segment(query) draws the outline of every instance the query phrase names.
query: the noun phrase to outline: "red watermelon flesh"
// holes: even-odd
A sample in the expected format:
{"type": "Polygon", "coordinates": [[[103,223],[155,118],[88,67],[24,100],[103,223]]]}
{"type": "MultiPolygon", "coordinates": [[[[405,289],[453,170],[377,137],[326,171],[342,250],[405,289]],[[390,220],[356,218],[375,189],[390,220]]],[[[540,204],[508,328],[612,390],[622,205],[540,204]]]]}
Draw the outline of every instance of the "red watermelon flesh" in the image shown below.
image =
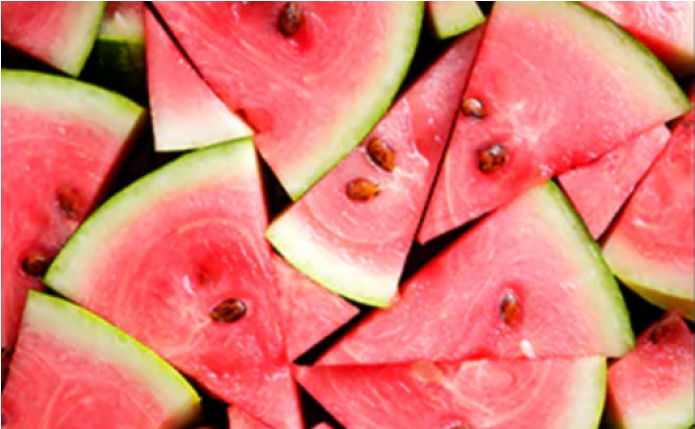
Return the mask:
{"type": "Polygon", "coordinates": [[[314,429],[332,429],[332,427],[326,423],[322,423],[314,427],[314,429]]]}
{"type": "Polygon", "coordinates": [[[321,364],[385,363],[418,360],[445,361],[473,358],[500,358],[571,357],[583,355],[621,356],[632,348],[633,338],[627,313],[617,285],[601,258],[598,249],[560,190],[551,183],[527,192],[483,221],[433,260],[407,282],[391,308],[373,312],[320,360],[321,364]]]}
{"type": "Polygon", "coordinates": [[[673,78],[645,48],[605,17],[573,2],[500,2],[495,4],[464,99],[467,108],[460,114],[418,239],[425,242],[503,205],[524,191],[572,168],[596,160],[618,145],[688,110],[687,100],[673,78]]]}
{"type": "Polygon", "coordinates": [[[416,46],[422,20],[423,7],[421,2],[239,2],[155,2],[155,6],[207,82],[232,111],[239,112],[257,132],[255,141],[259,150],[292,198],[297,199],[359,143],[388,108],[406,72],[416,46]]]}
{"type": "Polygon", "coordinates": [[[228,411],[229,425],[229,429],[272,429],[271,427],[260,421],[252,416],[248,414],[238,407],[231,406],[228,411]]]}
{"type": "Polygon", "coordinates": [[[172,368],[153,353],[99,318],[65,301],[35,292],[30,292],[10,375],[2,396],[2,429],[49,429],[139,428],[176,429],[187,427],[197,418],[200,411],[200,400],[193,388],[172,368]]]}
{"type": "Polygon", "coordinates": [[[251,139],[219,145],[187,155],[138,181],[109,201],[75,233],[51,266],[45,280],[48,285],[111,322],[151,348],[218,398],[238,406],[277,429],[298,429],[301,424],[299,406],[285,350],[270,250],[262,235],[267,223],[257,157],[251,139]]]}
{"type": "Polygon", "coordinates": [[[608,16],[622,26],[648,47],[675,72],[684,75],[692,74],[695,63],[695,10],[693,1],[583,1],[582,3],[608,16]]]}
{"type": "Polygon", "coordinates": [[[1,33],[2,41],[55,68],[73,76],[79,75],[93,46],[100,25],[106,2],[100,1],[31,1],[3,2],[1,8],[2,28],[1,33]]]}
{"type": "Polygon", "coordinates": [[[146,10],[145,18],[147,70],[150,105],[153,122],[156,150],[165,151],[186,150],[250,136],[253,132],[242,120],[227,109],[192,67],[151,12],[146,10]]]}
{"type": "Polygon", "coordinates": [[[345,300],[323,288],[299,272],[278,256],[273,256],[279,292],[285,331],[285,340],[289,359],[294,360],[298,358],[312,347],[344,325],[359,313],[358,309],[345,300]]]}
{"type": "Polygon", "coordinates": [[[592,236],[597,239],[604,233],[617,213],[632,193],[635,187],[664,148],[670,137],[670,131],[664,126],[659,126],[620,146],[593,163],[582,166],[561,175],[558,179],[560,184],[568,197],[584,221],[592,236]]]}
{"type": "Polygon", "coordinates": [[[693,406],[695,399],[695,376],[693,372],[695,365],[695,338],[687,326],[677,314],[667,314],[662,321],[656,323],[639,337],[636,349],[610,366],[608,376],[607,417],[612,427],[624,429],[651,429],[688,428],[695,423],[695,412],[693,406]]]}
{"type": "Polygon", "coordinates": [[[2,70],[2,159],[5,164],[2,177],[2,348],[10,346],[14,343],[28,289],[41,287],[41,277],[49,262],[88,213],[104,191],[118,161],[126,151],[130,139],[141,119],[144,110],[124,98],[100,89],[65,78],[35,73],[2,70]]]}
{"type": "Polygon", "coordinates": [[[300,367],[297,371],[298,380],[335,418],[348,428],[373,429],[431,428],[438,429],[470,428],[481,429],[500,429],[512,427],[522,429],[594,429],[598,425],[604,401],[606,377],[605,358],[590,357],[573,360],[493,361],[488,360],[446,363],[434,363],[423,361],[394,365],[372,366],[332,366],[300,367]]]}
{"type": "Polygon", "coordinates": [[[397,292],[399,280],[445,147],[482,33],[482,27],[456,41],[450,48],[398,101],[360,146],[323,179],[298,202],[273,222],[266,235],[275,247],[289,262],[326,288],[359,302],[382,307],[387,306],[397,292]],[[349,190],[351,184],[360,180],[368,181],[379,188],[378,194],[364,200],[350,197],[349,190]],[[383,163],[379,164],[374,154],[384,154],[383,163]],[[381,148],[378,152],[370,151],[375,144],[381,148]]]}

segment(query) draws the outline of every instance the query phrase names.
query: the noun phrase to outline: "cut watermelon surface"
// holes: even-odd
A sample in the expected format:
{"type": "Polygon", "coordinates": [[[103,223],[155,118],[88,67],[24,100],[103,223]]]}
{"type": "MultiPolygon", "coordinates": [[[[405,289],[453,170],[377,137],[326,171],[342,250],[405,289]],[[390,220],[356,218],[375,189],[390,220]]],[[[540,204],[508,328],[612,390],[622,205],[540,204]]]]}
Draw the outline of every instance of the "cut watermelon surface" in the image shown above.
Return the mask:
{"type": "Polygon", "coordinates": [[[258,420],[252,416],[248,414],[238,407],[231,406],[228,411],[229,425],[229,429],[272,429],[271,427],[258,420]]]}
{"type": "Polygon", "coordinates": [[[604,233],[616,215],[632,193],[638,183],[664,148],[670,137],[670,131],[664,126],[659,126],[618,147],[593,163],[582,166],[561,175],[558,180],[566,194],[584,221],[592,236],[597,239],[604,233]]]}
{"type": "Polygon", "coordinates": [[[483,221],[433,260],[408,281],[391,308],[373,312],[320,360],[321,364],[385,363],[417,360],[446,361],[473,358],[519,358],[570,357],[581,355],[621,356],[632,348],[633,337],[626,309],[615,280],[601,258],[598,248],[560,190],[552,182],[527,192],[483,221]]]}
{"type": "Polygon", "coordinates": [[[618,23],[648,47],[676,73],[684,75],[689,75],[693,73],[695,64],[695,9],[693,1],[632,1],[628,2],[616,1],[583,1],[582,3],[606,15],[618,23]]]}
{"type": "Polygon", "coordinates": [[[666,148],[656,161],[648,174],[640,184],[606,240],[604,247],[604,255],[613,272],[627,285],[648,301],[666,309],[673,307],[683,309],[685,318],[694,319],[695,249],[693,245],[695,238],[695,191],[693,187],[695,172],[694,114],[692,110],[675,124],[671,138],[666,148]]]}
{"type": "Polygon", "coordinates": [[[607,421],[611,427],[619,429],[683,429],[692,427],[695,422],[695,411],[693,407],[695,400],[695,376],[693,372],[695,365],[695,353],[693,349],[695,338],[687,326],[677,314],[667,314],[664,319],[658,322],[641,335],[635,350],[610,366],[608,377],[607,421]]]}
{"type": "Polygon", "coordinates": [[[37,2],[18,1],[3,3],[1,7],[2,30],[1,35],[2,41],[37,59],[70,75],[79,75],[92,49],[100,25],[106,2],[100,1],[65,1],[61,2],[41,1],[37,2]]]}
{"type": "Polygon", "coordinates": [[[155,137],[155,147],[157,151],[174,151],[192,149],[227,141],[251,136],[254,132],[240,118],[227,109],[192,67],[151,12],[147,11],[145,15],[147,65],[151,112],[155,137]]]}
{"type": "Polygon", "coordinates": [[[616,146],[689,110],[687,99],[668,72],[654,56],[625,32],[605,17],[574,2],[497,2],[493,9],[450,144],[418,239],[423,243],[505,204],[524,191],[576,166],[588,163],[607,153],[616,146]]]}
{"type": "Polygon", "coordinates": [[[239,407],[277,429],[298,429],[301,423],[298,400],[286,357],[269,247],[262,237],[267,223],[257,158],[251,139],[194,152],[178,159],[133,184],[107,202],[78,230],[55,260],[45,278],[46,284],[106,319],[148,346],[193,379],[214,396],[239,407]]]}
{"type": "Polygon", "coordinates": [[[255,140],[257,147],[291,197],[296,200],[355,147],[360,142],[388,108],[405,75],[417,45],[423,12],[423,2],[240,2],[155,2],[155,6],[203,76],[229,108],[244,117],[257,133],[255,140]]]}
{"type": "Polygon", "coordinates": [[[200,400],[193,388],[172,368],[148,349],[107,323],[88,312],[65,301],[35,292],[30,292],[10,375],[2,396],[2,428],[7,429],[88,429],[104,427],[104,422],[108,422],[110,428],[146,428],[169,429],[185,428],[196,420],[200,412],[200,400]]]}
{"type": "Polygon", "coordinates": [[[435,36],[439,39],[447,39],[456,36],[465,32],[485,21],[485,17],[475,1],[427,1],[427,15],[431,29],[435,36]]]}
{"type": "Polygon", "coordinates": [[[283,317],[285,330],[285,340],[289,359],[293,361],[348,322],[359,313],[358,309],[345,300],[323,288],[299,272],[278,256],[272,256],[277,277],[277,285],[280,293],[281,313],[283,317]]]}
{"type": "Polygon", "coordinates": [[[143,115],[143,109],[128,100],[101,89],[66,78],[30,72],[2,70],[2,159],[6,167],[2,170],[2,347],[12,346],[15,338],[28,288],[41,288],[41,279],[50,261],[103,194],[119,160],[126,151],[143,115]]]}
{"type": "Polygon", "coordinates": [[[475,361],[451,363],[433,363],[424,361],[388,366],[332,366],[302,367],[297,370],[298,380],[344,427],[365,429],[440,428],[473,428],[488,429],[517,428],[540,429],[595,429],[600,419],[606,387],[606,364],[604,358],[594,357],[572,360],[502,361],[475,361]]]}
{"type": "Polygon", "coordinates": [[[327,288],[358,302],[381,307],[388,306],[398,289],[399,280],[451,130],[453,122],[482,34],[482,29],[477,29],[454,44],[397,102],[361,145],[315,186],[310,192],[273,222],[266,235],[278,251],[296,267],[327,288]]]}

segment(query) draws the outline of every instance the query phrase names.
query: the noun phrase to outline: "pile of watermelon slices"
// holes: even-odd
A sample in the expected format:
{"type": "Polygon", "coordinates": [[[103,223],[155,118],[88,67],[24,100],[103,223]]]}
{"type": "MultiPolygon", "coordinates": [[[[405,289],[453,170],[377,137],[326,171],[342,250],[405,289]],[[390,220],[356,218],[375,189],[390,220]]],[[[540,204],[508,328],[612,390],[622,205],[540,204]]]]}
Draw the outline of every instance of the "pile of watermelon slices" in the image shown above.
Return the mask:
{"type": "Polygon", "coordinates": [[[3,2],[2,137],[2,429],[505,429],[687,429],[695,426],[695,125],[694,115],[695,13],[694,2],[3,2]]]}

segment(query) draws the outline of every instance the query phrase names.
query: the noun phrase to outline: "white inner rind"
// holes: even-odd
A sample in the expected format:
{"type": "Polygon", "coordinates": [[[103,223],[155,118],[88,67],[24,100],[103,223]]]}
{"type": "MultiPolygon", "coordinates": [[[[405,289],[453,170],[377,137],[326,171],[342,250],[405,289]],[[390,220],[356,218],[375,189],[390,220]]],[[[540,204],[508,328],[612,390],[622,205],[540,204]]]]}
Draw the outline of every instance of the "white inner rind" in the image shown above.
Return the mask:
{"type": "Polygon", "coordinates": [[[485,21],[485,17],[475,1],[435,1],[427,3],[429,17],[433,31],[438,39],[446,39],[463,33],[485,21]]]}

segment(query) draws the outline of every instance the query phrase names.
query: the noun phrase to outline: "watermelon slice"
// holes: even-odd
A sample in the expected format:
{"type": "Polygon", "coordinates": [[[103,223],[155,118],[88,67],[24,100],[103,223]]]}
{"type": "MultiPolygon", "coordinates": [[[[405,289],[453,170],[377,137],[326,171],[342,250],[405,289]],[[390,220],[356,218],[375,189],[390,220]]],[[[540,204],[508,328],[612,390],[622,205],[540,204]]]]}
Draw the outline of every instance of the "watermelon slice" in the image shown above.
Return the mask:
{"type": "Polygon", "coordinates": [[[483,31],[479,29],[454,44],[399,100],[359,147],[355,150],[303,198],[273,222],[266,235],[272,243],[293,265],[330,290],[362,303],[386,307],[397,292],[399,280],[456,115],[458,101],[462,95],[483,31]]]}
{"type": "Polygon", "coordinates": [[[695,377],[693,371],[695,364],[695,353],[693,349],[695,338],[681,318],[675,314],[667,314],[663,320],[650,327],[638,340],[637,348],[632,352],[610,366],[608,377],[607,421],[611,427],[622,429],[682,429],[692,427],[695,423],[695,377]]]}
{"type": "Polygon", "coordinates": [[[405,284],[402,293],[390,309],[373,312],[322,358],[321,363],[332,364],[404,362],[415,360],[448,361],[471,358],[571,357],[585,355],[621,356],[632,348],[633,337],[627,312],[616,283],[600,256],[598,248],[560,190],[551,183],[527,192],[483,221],[428,264],[405,284]]]}
{"type": "Polygon", "coordinates": [[[74,76],[79,75],[93,47],[105,7],[105,1],[65,1],[61,2],[45,1],[34,2],[24,1],[2,3],[1,12],[2,27],[1,32],[2,41],[59,70],[74,76]]]}
{"type": "Polygon", "coordinates": [[[669,129],[662,125],[651,130],[620,146],[595,162],[579,167],[560,176],[558,180],[566,194],[584,221],[593,237],[598,238],[604,233],[617,213],[632,193],[635,187],[664,148],[669,139],[670,135],[669,129]]]}
{"type": "Polygon", "coordinates": [[[147,11],[145,15],[147,46],[147,64],[151,111],[155,137],[155,147],[157,151],[174,151],[191,149],[251,136],[253,132],[242,120],[226,108],[188,62],[151,12],[147,11]]]}
{"type": "Polygon", "coordinates": [[[613,272],[628,286],[648,301],[663,308],[679,308],[684,310],[684,316],[693,320],[695,307],[693,285],[695,281],[695,226],[693,222],[695,215],[695,191],[693,187],[695,172],[694,114],[692,110],[675,124],[670,141],[645,178],[640,184],[608,237],[604,247],[604,255],[613,272]]]}
{"type": "Polygon", "coordinates": [[[332,427],[326,423],[322,423],[312,428],[315,429],[332,429],[332,427]]]}
{"type": "Polygon", "coordinates": [[[285,330],[287,352],[289,359],[293,361],[348,322],[360,312],[357,308],[338,296],[323,288],[299,272],[278,256],[273,256],[281,304],[285,330]]]}
{"type": "Polygon", "coordinates": [[[31,72],[2,70],[2,159],[5,165],[2,176],[2,348],[10,346],[14,343],[28,289],[41,287],[41,278],[50,261],[107,188],[118,161],[122,157],[144,114],[141,108],[128,100],[107,91],[66,78],[31,72]]]}
{"type": "Polygon", "coordinates": [[[485,18],[480,9],[475,1],[427,1],[427,12],[430,28],[434,35],[439,39],[447,39],[456,36],[465,32],[485,21],[485,18]]]}
{"type": "Polygon", "coordinates": [[[186,427],[198,417],[200,410],[199,398],[191,386],[172,368],[149,350],[122,332],[90,313],[65,301],[36,292],[30,292],[13,362],[13,368],[2,396],[2,429],[46,428],[59,429],[89,429],[103,427],[106,421],[111,428],[146,428],[173,429],[186,427]]]}
{"type": "Polygon", "coordinates": [[[256,154],[251,139],[218,146],[184,156],[130,186],[109,201],[75,233],[51,266],[45,280],[48,285],[129,333],[195,380],[210,393],[228,403],[233,403],[277,429],[298,429],[301,421],[298,401],[285,351],[269,249],[262,236],[267,223],[256,154]]]}
{"type": "Polygon", "coordinates": [[[695,9],[693,1],[583,1],[582,3],[605,14],[622,26],[648,47],[676,73],[684,75],[691,75],[695,66],[695,9]]]}
{"type": "Polygon", "coordinates": [[[271,427],[260,421],[248,414],[238,407],[231,406],[228,411],[229,425],[229,429],[272,429],[271,427]]]}
{"type": "Polygon", "coordinates": [[[372,429],[435,428],[458,429],[469,428],[504,429],[512,427],[522,429],[595,429],[598,425],[603,407],[606,384],[606,364],[604,358],[591,357],[573,360],[501,361],[475,361],[448,363],[434,363],[423,361],[390,366],[329,366],[305,367],[298,369],[298,380],[336,419],[349,428],[372,429]]]}
{"type": "Polygon", "coordinates": [[[206,80],[232,111],[239,112],[258,133],[255,140],[259,150],[291,197],[296,200],[355,147],[360,142],[388,108],[406,73],[418,42],[423,12],[423,2],[161,2],[154,4],[206,80]]]}
{"type": "Polygon", "coordinates": [[[508,202],[524,191],[576,166],[588,163],[607,153],[616,146],[689,110],[687,99],[670,74],[652,54],[616,25],[601,15],[573,2],[497,2],[494,6],[458,119],[419,238],[422,243],[470,221],[508,202]]]}

